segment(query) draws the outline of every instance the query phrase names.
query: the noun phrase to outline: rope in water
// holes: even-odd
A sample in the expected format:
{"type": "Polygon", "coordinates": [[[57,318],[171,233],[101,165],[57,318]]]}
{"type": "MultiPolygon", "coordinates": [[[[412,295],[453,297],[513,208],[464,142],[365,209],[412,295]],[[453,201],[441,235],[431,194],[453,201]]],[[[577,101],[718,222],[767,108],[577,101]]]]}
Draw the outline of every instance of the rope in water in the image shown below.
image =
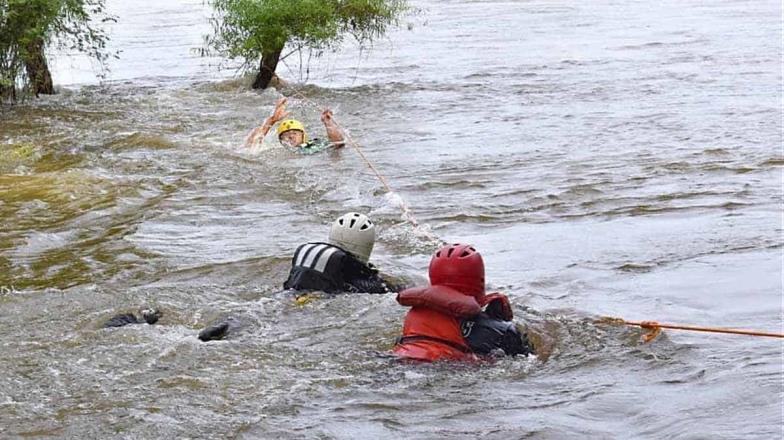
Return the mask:
{"type": "MultiPolygon", "coordinates": [[[[374,165],[365,155],[357,142],[351,136],[337,121],[333,116],[333,121],[338,128],[344,135],[348,142],[378,179],[389,194],[395,194],[387,180],[378,170],[374,165]]],[[[400,197],[398,197],[403,215],[403,219],[412,224],[415,228],[419,227],[419,224],[405,201],[400,197]]],[[[295,88],[288,86],[293,93],[301,98],[305,102],[311,105],[322,112],[326,107],[319,104],[310,99],[300,92],[295,88]]]]}
{"type": "Polygon", "coordinates": [[[765,337],[784,338],[784,334],[780,333],[775,333],[752,330],[723,328],[711,327],[704,327],[687,325],[667,324],[660,323],[653,321],[628,321],[621,318],[610,317],[606,316],[594,321],[599,324],[637,326],[642,328],[657,331],[655,330],[663,328],[702,332],[733,334],[765,337]]]}
{"type": "MultiPolygon", "coordinates": [[[[643,339],[647,342],[659,334],[662,328],[691,331],[766,337],[784,338],[784,334],[765,332],[753,330],[706,327],[660,323],[653,321],[628,321],[621,318],[605,316],[594,322],[599,324],[637,326],[652,331],[643,339]]],[[[376,176],[388,193],[395,194],[385,178],[365,155],[359,145],[337,121],[333,116],[334,122],[363,161],[376,176]]],[[[415,228],[419,226],[417,221],[410,209],[401,197],[400,203],[404,219],[412,224],[415,228]]],[[[293,87],[288,87],[304,101],[320,111],[327,108],[310,99],[293,87]]]]}

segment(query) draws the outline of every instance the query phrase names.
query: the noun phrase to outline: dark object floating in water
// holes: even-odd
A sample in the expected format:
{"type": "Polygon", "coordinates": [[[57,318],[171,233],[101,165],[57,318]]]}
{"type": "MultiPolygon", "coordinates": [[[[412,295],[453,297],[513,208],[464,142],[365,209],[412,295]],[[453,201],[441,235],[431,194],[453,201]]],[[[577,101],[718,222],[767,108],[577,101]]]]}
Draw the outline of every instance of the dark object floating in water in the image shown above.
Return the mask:
{"type": "Polygon", "coordinates": [[[133,313],[125,313],[116,315],[107,321],[102,328],[120,327],[131,324],[140,324],[145,323],[152,325],[158,321],[161,315],[159,310],[152,308],[148,308],[140,310],[141,319],[137,318],[133,313]]]}
{"type": "Polygon", "coordinates": [[[229,327],[229,322],[222,322],[217,324],[210,326],[206,328],[199,333],[198,337],[201,341],[206,342],[213,340],[217,340],[221,339],[225,336],[228,331],[229,327]]]}

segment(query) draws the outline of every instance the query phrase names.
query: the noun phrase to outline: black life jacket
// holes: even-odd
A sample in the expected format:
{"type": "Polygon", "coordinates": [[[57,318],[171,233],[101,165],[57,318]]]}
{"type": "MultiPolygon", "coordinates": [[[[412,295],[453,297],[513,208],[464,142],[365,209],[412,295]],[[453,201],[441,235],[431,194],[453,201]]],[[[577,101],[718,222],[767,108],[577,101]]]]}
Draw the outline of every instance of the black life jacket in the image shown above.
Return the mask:
{"type": "Polygon", "coordinates": [[[328,293],[349,292],[385,293],[393,291],[378,274],[377,270],[363,263],[347,252],[337,246],[326,243],[315,242],[303,244],[297,248],[292,259],[292,265],[288,280],[283,284],[284,289],[307,290],[320,290],[328,293]]]}

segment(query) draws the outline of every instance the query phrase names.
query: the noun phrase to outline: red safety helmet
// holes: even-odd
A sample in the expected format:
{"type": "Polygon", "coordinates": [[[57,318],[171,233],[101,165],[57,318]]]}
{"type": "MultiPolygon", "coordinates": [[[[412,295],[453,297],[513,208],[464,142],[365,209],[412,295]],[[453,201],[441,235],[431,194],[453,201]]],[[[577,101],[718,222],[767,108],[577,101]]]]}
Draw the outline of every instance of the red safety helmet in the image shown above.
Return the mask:
{"type": "Polygon", "coordinates": [[[478,301],[484,296],[485,290],[484,265],[481,255],[470,245],[456,243],[444,246],[433,255],[429,267],[429,276],[431,285],[440,285],[450,287],[466,295],[474,296],[478,301]]]}

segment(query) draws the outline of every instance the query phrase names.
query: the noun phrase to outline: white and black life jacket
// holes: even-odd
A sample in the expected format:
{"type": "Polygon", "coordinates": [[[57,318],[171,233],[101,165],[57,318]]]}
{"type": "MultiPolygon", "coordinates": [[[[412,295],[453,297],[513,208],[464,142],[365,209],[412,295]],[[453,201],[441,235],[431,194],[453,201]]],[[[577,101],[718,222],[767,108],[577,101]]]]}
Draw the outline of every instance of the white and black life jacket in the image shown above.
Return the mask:
{"type": "Polygon", "coordinates": [[[297,248],[292,259],[292,265],[288,280],[283,284],[284,289],[307,290],[320,290],[328,293],[349,292],[386,293],[393,291],[379,275],[376,270],[363,263],[347,252],[337,246],[326,243],[315,242],[303,244],[297,248]]]}

